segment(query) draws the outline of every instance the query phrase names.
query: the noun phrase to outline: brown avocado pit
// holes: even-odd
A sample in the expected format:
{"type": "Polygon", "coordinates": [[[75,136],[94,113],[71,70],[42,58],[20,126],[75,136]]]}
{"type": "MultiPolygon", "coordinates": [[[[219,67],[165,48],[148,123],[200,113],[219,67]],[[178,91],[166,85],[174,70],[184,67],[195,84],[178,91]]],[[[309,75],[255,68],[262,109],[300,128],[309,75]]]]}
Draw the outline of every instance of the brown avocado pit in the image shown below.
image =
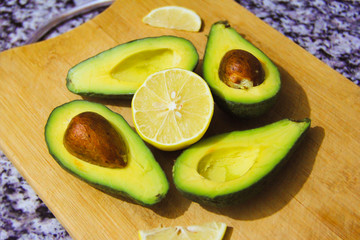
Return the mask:
{"type": "Polygon", "coordinates": [[[94,112],[84,112],[75,116],[70,122],[66,130],[63,141],[65,148],[74,156],[89,163],[108,168],[124,168],[127,163],[127,147],[122,138],[107,119],[100,115],[94,112]]]}
{"type": "Polygon", "coordinates": [[[220,63],[219,70],[219,76],[220,80],[224,82],[227,86],[238,89],[248,89],[252,87],[260,85],[264,80],[264,71],[260,62],[256,57],[249,52],[244,50],[238,49],[234,49],[227,52],[223,57],[220,63]]]}

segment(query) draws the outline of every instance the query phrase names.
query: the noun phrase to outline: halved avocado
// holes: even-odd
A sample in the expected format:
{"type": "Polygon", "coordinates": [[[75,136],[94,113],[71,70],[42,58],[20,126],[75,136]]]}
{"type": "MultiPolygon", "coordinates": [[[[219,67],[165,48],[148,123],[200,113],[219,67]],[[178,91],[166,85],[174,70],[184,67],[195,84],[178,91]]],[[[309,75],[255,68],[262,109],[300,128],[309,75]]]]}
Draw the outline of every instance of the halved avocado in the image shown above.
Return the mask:
{"type": "Polygon", "coordinates": [[[203,69],[203,76],[209,85],[214,96],[214,99],[220,108],[240,118],[251,118],[259,116],[268,111],[274,103],[281,87],[280,75],[278,69],[268,57],[264,53],[242,37],[240,34],[225,21],[221,21],[212,25],[209,35],[204,56],[203,69]],[[263,78],[261,84],[247,88],[240,89],[229,86],[220,78],[221,72],[219,72],[221,63],[225,55],[232,50],[240,50],[248,52],[260,62],[263,72],[263,78]]]}
{"type": "Polygon", "coordinates": [[[178,157],[173,168],[173,177],[176,188],[186,197],[201,204],[207,205],[224,206],[244,201],[262,189],[263,185],[271,179],[279,169],[283,166],[310,126],[310,119],[305,119],[301,121],[294,121],[287,119],[286,119],[255,129],[225,133],[202,140],[186,150],[178,157]]]}
{"type": "Polygon", "coordinates": [[[152,37],[140,39],[128,42],[107,50],[76,65],[69,70],[66,80],[66,85],[69,90],[76,94],[88,96],[115,97],[131,97],[148,76],[158,71],[174,67],[181,68],[188,70],[193,70],[196,66],[198,62],[198,54],[195,48],[191,42],[183,38],[172,36],[161,36],[159,37],[152,37]]]}
{"type": "Polygon", "coordinates": [[[55,108],[50,115],[45,127],[45,139],[49,152],[56,161],[66,170],[82,180],[99,189],[106,193],[116,196],[123,196],[133,200],[137,203],[146,206],[152,205],[160,201],[166,196],[169,186],[168,181],[163,171],[151,152],[139,136],[135,133],[122,116],[112,111],[104,105],[81,100],[76,100],[55,108]],[[74,117],[86,112],[98,114],[108,121],[123,140],[127,150],[126,165],[117,168],[100,166],[81,159],[68,151],[64,143],[64,137],[70,123],[74,117]]]}

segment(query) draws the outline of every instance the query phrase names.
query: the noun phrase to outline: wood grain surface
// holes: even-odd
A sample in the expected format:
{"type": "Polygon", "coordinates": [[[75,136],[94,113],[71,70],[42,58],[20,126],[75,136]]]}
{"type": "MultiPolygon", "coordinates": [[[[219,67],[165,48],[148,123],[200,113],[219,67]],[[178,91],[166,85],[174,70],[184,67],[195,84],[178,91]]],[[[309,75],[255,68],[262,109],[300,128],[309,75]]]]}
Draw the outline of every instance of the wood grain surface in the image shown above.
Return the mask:
{"type": "MultiPolygon", "coordinates": [[[[74,239],[138,239],[137,230],[155,227],[198,224],[209,221],[222,221],[229,225],[225,239],[360,239],[360,183],[359,179],[360,133],[359,125],[360,113],[360,92],[357,86],[231,0],[215,1],[208,0],[186,1],[169,0],[149,1],[117,1],[101,14],[78,28],[53,39],[5,51],[0,54],[0,76],[1,84],[0,107],[0,147],[11,161],[74,239]],[[222,132],[256,127],[285,118],[301,119],[307,117],[312,118],[312,126],[308,134],[289,162],[271,184],[255,198],[243,204],[222,209],[203,207],[182,197],[172,183],[171,169],[174,161],[181,152],[164,152],[150,148],[165,171],[171,184],[168,196],[159,204],[151,208],[145,208],[132,203],[114,198],[95,189],[64,171],[48,153],[44,139],[44,126],[51,111],[57,106],[80,97],[69,92],[65,85],[65,77],[70,67],[87,58],[118,44],[140,38],[164,35],[175,35],[189,39],[195,45],[202,60],[209,29],[214,22],[226,19],[243,36],[267,54],[279,68],[282,76],[282,88],[280,96],[272,111],[257,120],[235,120],[216,108],[214,117],[206,136],[222,132]],[[152,9],[163,5],[178,5],[194,9],[203,19],[203,29],[198,33],[154,28],[142,23],[141,19],[152,9]]],[[[101,102],[122,115],[133,126],[130,112],[130,100],[109,100],[86,98],[92,101],[101,102]]],[[[201,73],[201,60],[196,72],[201,73]]]]}

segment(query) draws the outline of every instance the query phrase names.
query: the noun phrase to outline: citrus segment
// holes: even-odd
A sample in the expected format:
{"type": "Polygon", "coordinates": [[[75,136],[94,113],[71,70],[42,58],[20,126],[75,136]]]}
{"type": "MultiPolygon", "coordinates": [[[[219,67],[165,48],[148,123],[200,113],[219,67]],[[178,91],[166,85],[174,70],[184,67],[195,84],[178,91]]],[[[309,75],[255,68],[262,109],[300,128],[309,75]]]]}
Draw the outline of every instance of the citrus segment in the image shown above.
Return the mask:
{"type": "Polygon", "coordinates": [[[160,149],[169,151],[181,149],[197,141],[203,136],[207,129],[212,118],[214,107],[213,99],[209,88],[205,81],[198,75],[190,71],[182,69],[168,69],[156,73],[149,76],[136,92],[132,101],[132,111],[135,128],[141,137],[147,142],[160,149]]]}
{"type": "Polygon", "coordinates": [[[217,222],[211,222],[205,224],[199,225],[195,225],[186,227],[178,226],[174,227],[158,228],[150,230],[140,230],[139,232],[140,240],[200,240],[220,240],[224,237],[227,227],[225,223],[217,222]]]}
{"type": "Polygon", "coordinates": [[[200,30],[201,26],[201,19],[199,15],[194,11],[187,8],[176,6],[167,6],[163,7],[160,7],[152,10],[141,20],[145,23],[151,26],[172,29],[190,31],[196,32],[200,30]]]}

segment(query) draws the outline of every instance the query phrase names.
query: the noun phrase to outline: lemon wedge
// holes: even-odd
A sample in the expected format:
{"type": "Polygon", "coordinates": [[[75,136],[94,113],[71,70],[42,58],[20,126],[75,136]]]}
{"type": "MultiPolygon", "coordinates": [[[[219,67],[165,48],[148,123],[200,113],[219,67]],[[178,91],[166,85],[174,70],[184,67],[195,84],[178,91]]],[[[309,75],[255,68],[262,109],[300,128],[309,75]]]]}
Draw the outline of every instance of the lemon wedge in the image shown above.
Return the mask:
{"type": "Polygon", "coordinates": [[[201,18],[197,13],[190,9],[178,6],[165,6],[163,7],[155,8],[148,13],[142,20],[144,23],[154,27],[160,27],[164,28],[180,30],[196,32],[200,31],[201,25],[201,18]]]}
{"type": "Polygon", "coordinates": [[[178,226],[174,227],[158,228],[150,230],[140,230],[139,233],[140,240],[200,240],[220,240],[224,237],[227,227],[225,223],[217,222],[211,222],[204,224],[200,225],[196,225],[185,227],[178,226]]]}
{"type": "Polygon", "coordinates": [[[173,68],[157,72],[149,76],[134,94],[131,105],[134,124],[136,130],[142,139],[152,145],[162,150],[171,151],[182,149],[200,140],[208,128],[212,118],[214,109],[214,103],[212,95],[207,84],[200,76],[193,72],[186,70],[177,68],[173,68]]]}

